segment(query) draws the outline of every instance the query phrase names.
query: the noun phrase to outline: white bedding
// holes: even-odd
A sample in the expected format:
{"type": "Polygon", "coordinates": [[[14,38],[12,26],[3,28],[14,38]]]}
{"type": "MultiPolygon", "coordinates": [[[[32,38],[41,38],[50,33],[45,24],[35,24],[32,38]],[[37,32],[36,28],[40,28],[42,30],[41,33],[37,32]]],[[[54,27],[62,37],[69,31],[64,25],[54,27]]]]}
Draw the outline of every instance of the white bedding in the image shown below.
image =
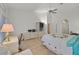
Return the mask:
{"type": "Polygon", "coordinates": [[[73,53],[71,52],[73,52],[71,47],[67,47],[67,41],[73,36],[69,35],[67,36],[69,37],[63,38],[65,37],[61,38],[61,35],[56,37],[55,37],[51,34],[46,34],[48,35],[44,35],[41,40],[43,41],[43,45],[44,45],[50,50],[56,53],[57,54],[62,54],[69,55],[73,53]]]}

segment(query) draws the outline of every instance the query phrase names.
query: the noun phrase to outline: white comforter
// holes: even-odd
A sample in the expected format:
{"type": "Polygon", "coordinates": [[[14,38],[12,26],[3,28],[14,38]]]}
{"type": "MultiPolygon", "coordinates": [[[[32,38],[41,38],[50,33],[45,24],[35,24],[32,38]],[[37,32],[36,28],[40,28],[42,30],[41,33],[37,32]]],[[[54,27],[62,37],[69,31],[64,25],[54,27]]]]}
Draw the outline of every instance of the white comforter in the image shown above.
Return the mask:
{"type": "MultiPolygon", "coordinates": [[[[56,53],[56,54],[65,54],[66,55],[72,54],[73,51],[72,51],[72,48],[71,47],[67,47],[67,41],[72,37],[71,35],[68,35],[68,37],[65,38],[61,38],[58,36],[58,37],[54,37],[52,34],[48,34],[43,36],[41,40],[42,40],[44,46],[45,45],[50,50],[56,53]]],[[[61,36],[61,35],[60,36],[61,36]]]]}

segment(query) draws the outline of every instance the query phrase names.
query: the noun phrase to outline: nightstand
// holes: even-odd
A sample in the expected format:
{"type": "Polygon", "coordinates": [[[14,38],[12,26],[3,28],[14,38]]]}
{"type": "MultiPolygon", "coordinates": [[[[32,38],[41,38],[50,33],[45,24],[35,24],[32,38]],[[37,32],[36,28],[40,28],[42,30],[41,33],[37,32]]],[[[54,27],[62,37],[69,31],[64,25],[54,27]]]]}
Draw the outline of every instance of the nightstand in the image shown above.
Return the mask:
{"type": "Polygon", "coordinates": [[[10,36],[9,39],[11,40],[7,41],[7,39],[3,42],[2,46],[5,47],[7,48],[5,49],[8,49],[11,53],[12,54],[19,52],[18,51],[18,38],[15,36],[10,36]]]}

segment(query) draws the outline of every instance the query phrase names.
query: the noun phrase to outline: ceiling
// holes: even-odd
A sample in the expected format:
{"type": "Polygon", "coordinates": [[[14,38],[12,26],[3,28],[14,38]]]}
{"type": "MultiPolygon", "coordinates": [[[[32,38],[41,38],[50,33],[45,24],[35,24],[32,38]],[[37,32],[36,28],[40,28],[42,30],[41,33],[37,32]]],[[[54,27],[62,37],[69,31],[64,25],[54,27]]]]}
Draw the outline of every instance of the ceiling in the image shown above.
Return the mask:
{"type": "Polygon", "coordinates": [[[12,3],[8,4],[9,8],[10,8],[14,9],[12,8],[16,9],[20,9],[33,10],[39,8],[39,7],[44,8],[48,8],[49,4],[44,4],[40,3],[42,4],[34,3],[13,3],[11,4],[12,3]]]}
{"type": "Polygon", "coordinates": [[[73,10],[73,9],[75,10],[75,9],[78,9],[79,10],[79,4],[78,3],[8,3],[7,5],[8,5],[9,9],[15,9],[15,10],[26,10],[26,11],[35,11],[35,12],[47,12],[48,10],[52,9],[52,10],[56,8],[58,9],[58,11],[63,11],[64,13],[65,11],[69,11],[70,12],[71,10],[73,10]],[[64,11],[63,10],[64,10],[64,11]]]}
{"type": "Polygon", "coordinates": [[[36,8],[36,9],[40,7],[42,8],[46,8],[53,7],[51,8],[55,7],[58,7],[63,5],[64,6],[79,6],[79,4],[77,3],[61,3],[63,4],[59,3],[7,3],[10,8],[14,8],[19,9],[17,8],[22,9],[22,8],[25,9],[32,9],[36,8]]]}

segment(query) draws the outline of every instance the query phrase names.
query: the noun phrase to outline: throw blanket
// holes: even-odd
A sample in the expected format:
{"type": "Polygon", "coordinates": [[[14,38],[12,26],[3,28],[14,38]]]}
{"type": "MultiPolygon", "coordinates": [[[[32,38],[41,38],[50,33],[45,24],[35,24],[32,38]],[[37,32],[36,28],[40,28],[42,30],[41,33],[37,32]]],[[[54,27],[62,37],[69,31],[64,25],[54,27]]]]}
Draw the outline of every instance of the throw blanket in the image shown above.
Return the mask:
{"type": "Polygon", "coordinates": [[[68,47],[72,47],[73,51],[73,55],[79,55],[79,35],[77,35],[73,37],[68,41],[67,40],[67,45],[68,47]]]}

